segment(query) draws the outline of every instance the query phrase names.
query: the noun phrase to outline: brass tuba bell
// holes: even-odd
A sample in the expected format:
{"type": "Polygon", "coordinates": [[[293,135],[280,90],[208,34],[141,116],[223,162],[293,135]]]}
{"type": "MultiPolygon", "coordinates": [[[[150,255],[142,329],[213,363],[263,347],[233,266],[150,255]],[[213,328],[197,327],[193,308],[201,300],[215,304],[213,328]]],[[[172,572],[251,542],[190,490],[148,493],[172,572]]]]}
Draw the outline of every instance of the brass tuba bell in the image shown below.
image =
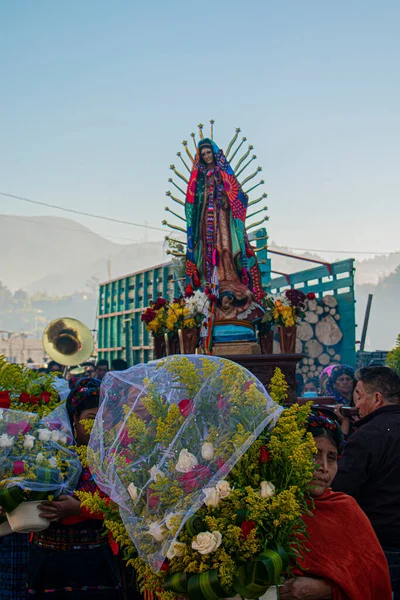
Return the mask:
{"type": "Polygon", "coordinates": [[[94,347],[94,339],[88,327],[76,319],[70,318],[61,318],[52,321],[46,328],[43,335],[43,344],[45,352],[51,359],[64,366],[75,366],[84,362],[92,355],[94,347]]]}

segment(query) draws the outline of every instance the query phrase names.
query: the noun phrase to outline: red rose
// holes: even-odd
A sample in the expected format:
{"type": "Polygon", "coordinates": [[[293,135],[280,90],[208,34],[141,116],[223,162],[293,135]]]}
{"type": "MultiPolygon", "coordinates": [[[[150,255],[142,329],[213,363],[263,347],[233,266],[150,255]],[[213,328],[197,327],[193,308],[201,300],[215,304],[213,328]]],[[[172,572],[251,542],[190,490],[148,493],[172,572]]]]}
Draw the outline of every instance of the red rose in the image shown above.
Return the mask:
{"type": "Polygon", "coordinates": [[[51,396],[49,392],[45,391],[43,391],[40,396],[39,399],[45,403],[47,404],[50,402],[51,396]]]}
{"type": "Polygon", "coordinates": [[[20,475],[24,473],[24,462],[22,461],[15,461],[13,467],[13,474],[16,475],[20,475]]]}
{"type": "Polygon", "coordinates": [[[156,315],[155,309],[149,308],[142,314],[141,319],[143,322],[148,323],[155,319],[156,315]]]}
{"type": "Polygon", "coordinates": [[[10,408],[10,392],[8,391],[0,391],[0,408],[6,408],[4,409],[10,408]]]}
{"type": "Polygon", "coordinates": [[[167,561],[165,561],[161,564],[160,571],[167,572],[168,572],[169,568],[169,565],[167,561]]]}
{"type": "Polygon", "coordinates": [[[193,400],[189,399],[185,399],[181,401],[178,404],[179,409],[182,415],[186,418],[192,413],[194,412],[194,407],[193,400]]]}
{"type": "Polygon", "coordinates": [[[316,296],[314,292],[309,292],[307,295],[307,299],[310,300],[315,300],[316,298],[316,296]]]}
{"type": "Polygon", "coordinates": [[[25,392],[20,395],[19,400],[22,403],[29,403],[30,401],[30,395],[27,393],[25,392]]]}
{"type": "Polygon", "coordinates": [[[158,504],[159,503],[159,499],[152,489],[148,489],[147,492],[147,504],[150,509],[151,509],[155,508],[158,504]]]}
{"type": "Polygon", "coordinates": [[[120,438],[120,442],[123,447],[127,447],[129,444],[133,443],[134,439],[130,437],[129,436],[127,431],[124,431],[121,436],[120,438]]]}
{"type": "Polygon", "coordinates": [[[163,307],[167,304],[167,301],[163,298],[161,297],[157,299],[154,306],[154,310],[158,310],[163,307]]]}
{"type": "Polygon", "coordinates": [[[246,539],[252,530],[256,527],[256,523],[252,520],[247,520],[249,521],[244,521],[240,526],[243,537],[246,539]]]}
{"type": "Polygon", "coordinates": [[[186,286],[185,295],[186,297],[190,297],[193,296],[194,292],[193,288],[190,283],[186,286]]]}
{"type": "Polygon", "coordinates": [[[214,294],[209,294],[208,297],[209,301],[213,303],[217,302],[217,296],[214,294]]]}
{"type": "Polygon", "coordinates": [[[40,401],[39,397],[31,396],[30,397],[29,402],[32,404],[38,404],[40,401]]]}
{"type": "Polygon", "coordinates": [[[211,289],[207,286],[206,288],[205,286],[204,292],[207,296],[208,295],[211,293],[211,289]]]}
{"type": "Polygon", "coordinates": [[[250,381],[248,381],[247,383],[246,381],[245,387],[245,391],[247,391],[251,386],[254,382],[250,381]]]}
{"type": "Polygon", "coordinates": [[[260,446],[259,462],[263,464],[270,461],[271,460],[271,456],[268,450],[265,446],[260,446]]]}
{"type": "Polygon", "coordinates": [[[191,471],[182,475],[177,478],[182,484],[185,492],[189,493],[199,488],[206,480],[210,478],[211,474],[211,469],[207,466],[197,465],[192,468],[191,471]]]}

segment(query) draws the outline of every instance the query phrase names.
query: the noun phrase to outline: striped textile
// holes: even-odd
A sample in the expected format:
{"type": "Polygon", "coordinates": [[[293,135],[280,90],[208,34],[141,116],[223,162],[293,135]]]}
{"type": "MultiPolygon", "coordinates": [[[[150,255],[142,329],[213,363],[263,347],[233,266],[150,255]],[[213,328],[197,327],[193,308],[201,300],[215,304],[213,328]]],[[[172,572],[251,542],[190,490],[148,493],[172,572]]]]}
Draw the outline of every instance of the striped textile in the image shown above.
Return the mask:
{"type": "Polygon", "coordinates": [[[0,538],[0,594],[1,600],[25,600],[26,594],[26,579],[28,554],[29,536],[24,534],[12,534],[0,538]]]}

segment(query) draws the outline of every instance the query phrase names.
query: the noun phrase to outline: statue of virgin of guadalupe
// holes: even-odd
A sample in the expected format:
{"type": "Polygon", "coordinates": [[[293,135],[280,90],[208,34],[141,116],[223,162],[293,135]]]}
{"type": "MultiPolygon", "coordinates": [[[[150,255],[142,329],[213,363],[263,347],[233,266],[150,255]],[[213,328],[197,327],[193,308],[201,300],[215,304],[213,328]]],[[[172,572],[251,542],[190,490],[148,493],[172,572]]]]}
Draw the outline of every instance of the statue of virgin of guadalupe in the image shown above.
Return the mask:
{"type": "Polygon", "coordinates": [[[208,287],[218,298],[215,316],[215,324],[240,321],[244,324],[259,319],[262,314],[259,304],[264,294],[261,285],[261,278],[256,256],[248,240],[245,225],[248,198],[242,189],[231,167],[224,154],[212,140],[205,138],[199,141],[187,190],[185,208],[187,228],[187,244],[186,267],[187,283],[191,284],[194,289],[208,287]]]}

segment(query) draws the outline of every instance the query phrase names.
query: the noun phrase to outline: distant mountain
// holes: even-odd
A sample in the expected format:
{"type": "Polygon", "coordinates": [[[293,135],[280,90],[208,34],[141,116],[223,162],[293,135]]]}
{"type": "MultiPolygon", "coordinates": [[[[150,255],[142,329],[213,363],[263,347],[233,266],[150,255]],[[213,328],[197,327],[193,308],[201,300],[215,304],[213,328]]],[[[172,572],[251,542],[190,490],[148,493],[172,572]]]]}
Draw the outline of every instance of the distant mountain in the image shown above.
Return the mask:
{"type": "MultiPolygon", "coordinates": [[[[22,288],[32,295],[41,292],[58,296],[71,296],[75,293],[90,292],[92,299],[97,293],[97,285],[101,281],[121,276],[166,262],[168,258],[161,242],[122,245],[107,240],[73,220],[59,217],[24,217],[0,215],[0,282],[12,290],[22,288]]],[[[400,329],[400,321],[397,301],[400,290],[400,253],[393,253],[356,262],[356,309],[359,326],[357,336],[360,337],[368,293],[374,293],[368,340],[370,349],[387,349],[392,346],[400,329]]],[[[273,270],[290,273],[314,267],[312,263],[287,257],[271,254],[273,270]]],[[[279,247],[271,241],[271,248],[317,260],[325,260],[318,255],[293,251],[288,247],[279,247]]]]}
{"type": "Polygon", "coordinates": [[[59,295],[69,294],[85,290],[87,281],[93,278],[103,281],[108,279],[109,269],[113,278],[165,261],[162,244],[154,243],[121,245],[110,241],[94,233],[88,228],[71,219],[56,217],[24,217],[0,215],[0,255],[2,259],[0,263],[0,281],[13,290],[22,288],[30,293],[43,292],[59,295]]]}

